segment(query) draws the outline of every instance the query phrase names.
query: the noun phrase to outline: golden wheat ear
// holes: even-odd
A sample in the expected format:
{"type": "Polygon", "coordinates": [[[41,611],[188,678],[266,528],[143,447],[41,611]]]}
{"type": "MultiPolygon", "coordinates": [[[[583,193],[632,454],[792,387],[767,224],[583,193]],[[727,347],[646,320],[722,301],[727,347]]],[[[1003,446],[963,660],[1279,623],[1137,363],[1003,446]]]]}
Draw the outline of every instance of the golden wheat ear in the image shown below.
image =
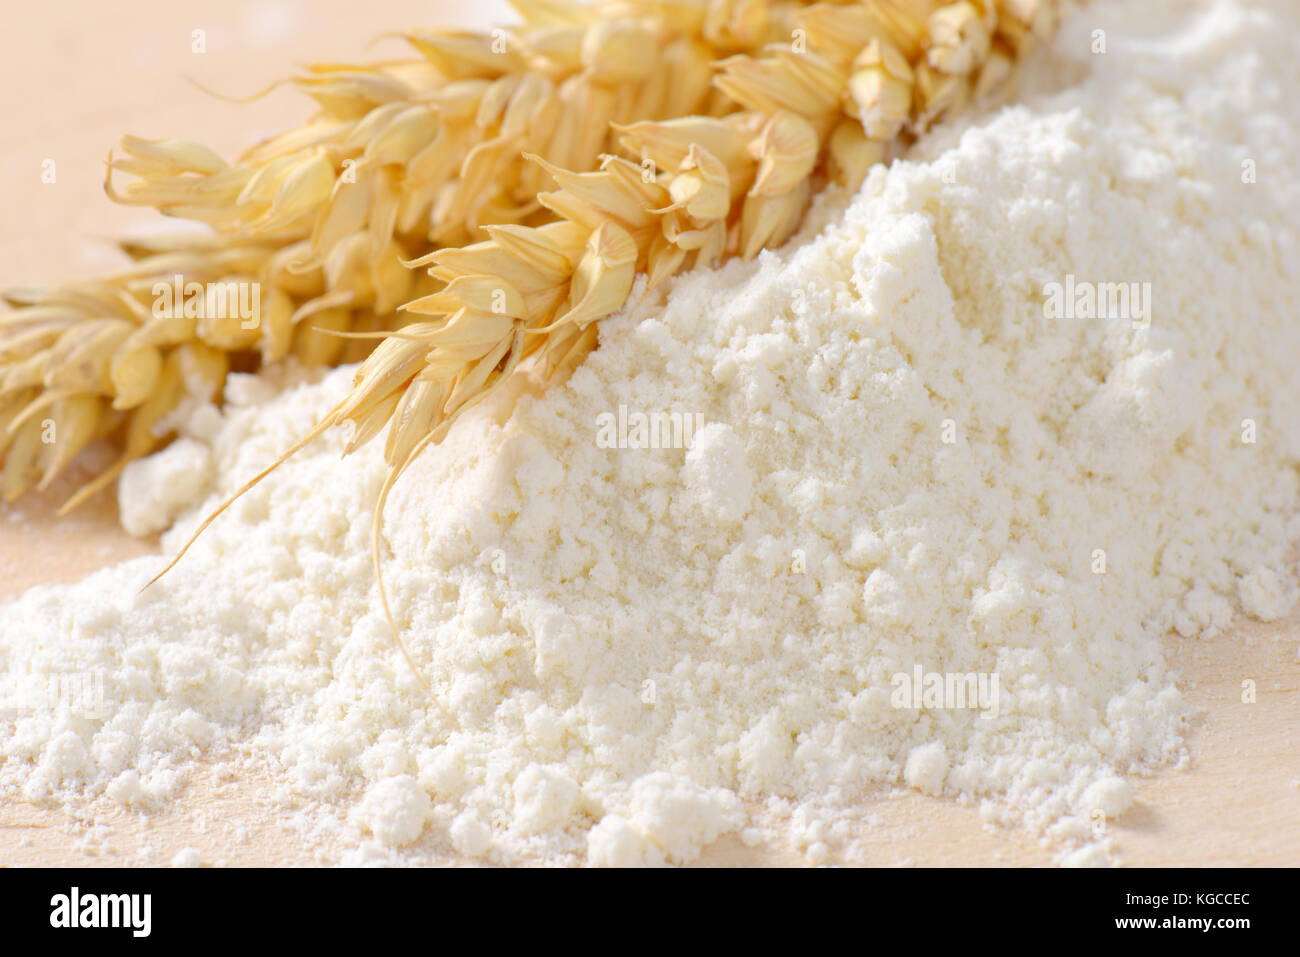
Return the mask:
{"type": "Polygon", "coordinates": [[[240,498],[332,426],[338,423],[337,411],[340,406],[325,416],[316,426],[272,463],[247,482],[210,514],[204,520],[190,538],[167,565],[140,589],[141,594],[176,566],[196,541],[217,518],[240,498]]]}

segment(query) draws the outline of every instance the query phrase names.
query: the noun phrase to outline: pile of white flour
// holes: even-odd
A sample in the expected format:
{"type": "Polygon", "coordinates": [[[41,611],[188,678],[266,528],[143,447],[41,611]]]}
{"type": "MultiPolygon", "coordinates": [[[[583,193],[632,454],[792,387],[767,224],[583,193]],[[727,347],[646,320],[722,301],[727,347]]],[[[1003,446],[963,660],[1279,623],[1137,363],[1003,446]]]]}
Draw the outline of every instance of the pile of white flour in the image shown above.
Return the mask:
{"type": "MultiPolygon", "coordinates": [[[[100,717],[47,709],[0,719],[1,780],[38,801],[95,792],[146,810],[176,798],[189,762],[236,746],[280,765],[290,792],[336,815],[365,858],[454,852],[501,863],[523,859],[623,864],[688,861],[722,833],[766,834],[756,811],[780,806],[807,822],[887,784],[988,799],[987,813],[1079,844],[1093,814],[1120,815],[1132,799],[1121,774],[1179,761],[1186,710],[1160,652],[1162,633],[1212,634],[1241,611],[1268,620],[1292,608],[1300,457],[1300,181],[1300,19],[1293,0],[1093,3],[1036,60],[1023,104],[937,134],[847,200],[824,200],[802,241],[754,262],[691,275],[602,326],[602,344],[565,386],[479,410],[407,472],[386,509],[385,573],[399,626],[438,702],[431,707],[396,650],[381,614],[367,547],[372,507],[384,475],[378,442],[343,460],[341,432],[316,443],[239,502],[160,584],[137,596],[161,561],[136,559],[69,587],[37,588],[0,610],[0,667],[102,674],[107,706],[100,717]],[[943,702],[897,708],[893,675],[996,675],[997,716],[943,702]],[[1046,315],[1050,290],[1106,282],[1150,289],[1149,325],[1124,317],[1046,315]],[[689,448],[606,447],[598,425],[623,409],[632,427],[639,413],[703,417],[689,448]]],[[[235,378],[223,409],[195,413],[186,440],[138,467],[121,488],[124,519],[143,530],[182,515],[163,543],[172,552],[211,507],[305,431],[347,390],[352,369],[278,395],[269,381],[235,378]]],[[[853,859],[825,827],[807,849],[814,859],[853,859]]]]}

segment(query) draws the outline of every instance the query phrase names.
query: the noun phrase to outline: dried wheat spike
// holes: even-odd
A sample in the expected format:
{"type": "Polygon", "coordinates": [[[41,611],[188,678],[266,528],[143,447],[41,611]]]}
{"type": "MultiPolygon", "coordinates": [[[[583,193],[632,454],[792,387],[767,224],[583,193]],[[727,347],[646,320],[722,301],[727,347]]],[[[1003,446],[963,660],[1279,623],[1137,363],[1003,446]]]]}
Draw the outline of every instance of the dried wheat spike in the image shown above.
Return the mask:
{"type": "Polygon", "coordinates": [[[723,111],[729,107],[710,85],[713,61],[730,52],[753,52],[788,37],[791,21],[808,0],[608,0],[591,5],[552,0],[516,0],[525,23],[514,31],[491,34],[441,30],[404,34],[420,58],[359,67],[322,64],[289,81],[315,100],[321,111],[306,125],[256,146],[231,166],[200,145],[181,140],[147,141],[125,136],[112,168],[138,177],[113,195],[121,202],[149,206],[257,240],[311,239],[309,263],[322,262],[338,239],[364,228],[373,236],[375,253],[396,234],[443,245],[458,245],[475,238],[479,225],[526,222],[537,218],[536,194],[545,184],[544,176],[519,160],[524,152],[536,153],[565,168],[590,169],[608,145],[609,124],[723,111]]]}
{"type": "Polygon", "coordinates": [[[318,103],[319,112],[304,125],[255,146],[233,165],[191,140],[123,137],[110,161],[106,189],[115,200],[206,223],[212,238],[125,246],[140,262],[123,276],[12,299],[17,311],[0,319],[0,426],[5,432],[1,491],[10,501],[38,480],[47,485],[94,437],[115,437],[123,453],[115,465],[72,497],[70,508],[111,482],[125,464],[165,442],[173,411],[193,390],[173,388],[166,375],[168,357],[182,346],[220,353],[206,368],[246,368],[292,356],[314,366],[361,359],[369,352],[368,334],[392,329],[399,304],[436,288],[428,279],[407,269],[403,261],[437,248],[464,245],[490,225],[546,223],[556,217],[536,199],[548,180],[544,169],[522,158],[531,151],[564,168],[591,169],[611,146],[610,123],[728,110],[731,106],[710,84],[714,58],[754,49],[787,35],[805,0],[612,0],[591,6],[564,0],[519,0],[524,24],[509,34],[432,31],[405,35],[418,57],[368,66],[319,64],[291,82],[318,103]],[[242,319],[158,320],[151,315],[151,288],[178,275],[186,282],[256,284],[261,303],[260,324],[251,330],[242,319]],[[31,439],[36,424],[52,421],[40,446],[31,439]],[[111,180],[115,171],[135,177],[119,189],[111,180]],[[130,426],[148,416],[148,428],[130,426]]]}
{"type": "Polygon", "coordinates": [[[368,258],[340,256],[320,269],[301,271],[288,269],[293,249],[208,238],[124,247],[138,262],[113,278],[64,286],[44,292],[8,294],[15,311],[0,316],[0,431],[14,440],[0,442],[0,493],[11,502],[32,485],[48,486],[91,440],[113,438],[121,454],[114,464],[78,491],[63,507],[66,512],[111,482],[127,463],[156,449],[166,442],[183,403],[218,399],[228,370],[246,370],[293,355],[310,365],[364,358],[369,346],[325,334],[320,328],[387,329],[387,316],[404,298],[421,289],[421,280],[399,264],[383,272],[371,271],[368,258]],[[257,287],[261,320],[254,325],[210,298],[216,292],[236,297],[257,287]],[[160,292],[171,292],[179,276],[207,291],[203,299],[175,297],[174,308],[160,308],[160,292]],[[40,448],[29,452],[17,433],[43,424],[40,448]],[[348,309],[330,306],[346,283],[348,309]]]}
{"type": "MultiPolygon", "coordinates": [[[[750,257],[789,238],[798,226],[816,178],[830,172],[852,185],[883,157],[888,141],[916,133],[969,102],[994,51],[994,39],[1007,31],[1026,41],[1050,15],[1050,3],[941,4],[924,0],[870,0],[858,5],[817,4],[797,16],[807,45],[772,45],[759,56],[739,55],[722,60],[715,84],[740,109],[721,117],[695,116],[617,126],[625,155],[649,159],[649,166],[608,154],[596,172],[576,172],[530,157],[559,187],[535,197],[558,221],[538,227],[518,224],[488,226],[489,240],[460,248],[437,249],[411,263],[426,267],[440,288],[404,307],[422,320],[387,339],[359,368],[352,394],[284,457],[290,456],[326,428],[349,421],[355,425],[353,447],[390,427],[385,451],[389,472],[374,513],[372,553],[384,608],[393,623],[379,569],[382,510],[394,482],[426,446],[441,439],[460,415],[510,378],[527,358],[534,357],[550,378],[571,368],[593,346],[596,322],[623,307],[639,273],[653,284],[688,268],[735,254],[750,257]]],[[[283,457],[237,493],[236,498],[284,461],[283,457]]]]}

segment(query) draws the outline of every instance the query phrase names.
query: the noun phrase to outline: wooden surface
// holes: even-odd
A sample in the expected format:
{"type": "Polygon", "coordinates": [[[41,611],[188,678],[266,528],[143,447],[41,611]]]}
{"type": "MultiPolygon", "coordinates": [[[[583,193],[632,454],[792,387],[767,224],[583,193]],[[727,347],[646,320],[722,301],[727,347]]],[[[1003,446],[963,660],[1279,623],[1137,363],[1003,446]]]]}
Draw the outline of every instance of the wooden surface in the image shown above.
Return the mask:
{"type": "MultiPolygon", "coordinates": [[[[146,136],[179,135],[202,139],[225,155],[305,116],[305,106],[283,89],[254,104],[236,106],[212,100],[183,80],[187,75],[232,96],[256,91],[300,61],[362,58],[364,41],[385,30],[442,23],[483,24],[505,16],[500,0],[393,1],[357,4],[349,0],[240,0],[220,6],[188,0],[120,0],[114,4],[81,3],[10,6],[0,38],[0,88],[6,122],[0,132],[1,286],[26,285],[104,272],[116,262],[112,249],[90,240],[157,224],[146,212],[113,208],[100,189],[105,152],[123,131],[146,136]],[[192,30],[206,29],[207,54],[191,53],[192,30]],[[41,184],[41,162],[56,159],[57,182],[41,184]]],[[[1114,859],[1124,865],[1299,865],[1300,856],[1300,618],[1268,625],[1247,624],[1208,642],[1169,638],[1166,652],[1184,676],[1182,688],[1202,715],[1191,735],[1191,767],[1133,780],[1138,803],[1108,830],[1114,859]],[[1242,681],[1256,681],[1256,702],[1242,703],[1242,681]]],[[[189,775],[183,797],[166,812],[143,817],[104,805],[36,807],[14,794],[0,794],[0,864],[166,864],[182,848],[197,848],[205,864],[307,864],[335,860],[342,847],[304,845],[275,796],[282,783],[267,769],[230,774],[216,758],[189,775]]],[[[862,808],[860,834],[869,863],[884,865],[1045,865],[1052,852],[1019,832],[983,828],[977,808],[908,793],[882,794],[862,808]]],[[[155,543],[134,541],[118,529],[113,496],[104,495],[70,519],[55,520],[52,509],[75,475],[48,494],[23,500],[16,510],[0,505],[0,601],[38,583],[73,582],[96,568],[152,550],[155,543]]],[[[787,847],[748,848],[730,836],[707,850],[702,864],[784,864],[802,860],[787,847]]],[[[369,52],[377,58],[399,48],[389,40],[369,52]]]]}

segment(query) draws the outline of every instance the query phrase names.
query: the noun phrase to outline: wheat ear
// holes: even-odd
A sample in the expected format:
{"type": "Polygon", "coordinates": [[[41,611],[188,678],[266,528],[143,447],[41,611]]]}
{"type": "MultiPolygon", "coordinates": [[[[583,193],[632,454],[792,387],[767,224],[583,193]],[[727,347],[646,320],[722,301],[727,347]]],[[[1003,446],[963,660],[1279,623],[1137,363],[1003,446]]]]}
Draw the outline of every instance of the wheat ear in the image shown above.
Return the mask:
{"type": "Polygon", "coordinates": [[[536,202],[546,173],[521,158],[529,150],[567,168],[592,169],[609,143],[610,123],[729,109],[725,96],[710,86],[711,61],[726,53],[754,50],[785,34],[806,0],[612,0],[590,6],[565,0],[517,0],[524,24],[508,33],[432,31],[404,35],[418,56],[369,66],[322,64],[289,81],[317,103],[320,111],[306,124],[256,146],[231,165],[197,142],[124,137],[109,160],[106,190],[113,199],[208,224],[214,234],[201,239],[124,244],[139,263],[120,277],[10,298],[17,311],[0,318],[0,493],[10,502],[38,480],[46,486],[91,440],[115,437],[122,455],[113,466],[72,496],[65,512],[110,483],[126,464],[165,443],[182,402],[218,397],[228,369],[248,370],[293,356],[310,366],[360,360],[370,351],[366,338],[344,335],[391,329],[400,303],[437,288],[402,262],[431,249],[465,243],[490,223],[542,224],[555,216],[536,202]],[[255,326],[212,308],[203,318],[152,315],[153,288],[176,277],[208,287],[257,290],[262,314],[255,326]],[[175,364],[202,366],[204,376],[164,374],[175,364]],[[114,172],[136,177],[119,189],[114,172]]]}

